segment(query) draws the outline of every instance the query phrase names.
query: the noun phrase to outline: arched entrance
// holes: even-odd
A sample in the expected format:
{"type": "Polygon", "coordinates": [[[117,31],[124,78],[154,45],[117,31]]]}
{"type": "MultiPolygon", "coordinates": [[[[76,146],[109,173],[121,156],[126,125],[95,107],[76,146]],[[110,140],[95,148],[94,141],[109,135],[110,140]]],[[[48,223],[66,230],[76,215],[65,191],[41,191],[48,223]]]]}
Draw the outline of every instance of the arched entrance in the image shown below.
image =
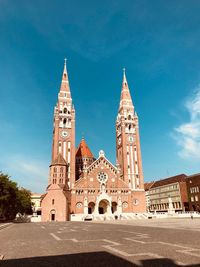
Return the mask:
{"type": "Polygon", "coordinates": [[[107,213],[107,208],[109,204],[110,203],[106,200],[101,200],[99,203],[99,209],[98,207],[99,214],[103,214],[107,213]]]}
{"type": "Polygon", "coordinates": [[[111,206],[112,213],[115,213],[117,210],[117,202],[112,202],[112,208],[111,206]]]}
{"type": "Polygon", "coordinates": [[[50,215],[50,221],[55,221],[55,210],[51,210],[50,215]]]}
{"type": "Polygon", "coordinates": [[[92,214],[94,211],[95,207],[95,203],[93,202],[89,202],[88,207],[88,214],[92,214]]]}

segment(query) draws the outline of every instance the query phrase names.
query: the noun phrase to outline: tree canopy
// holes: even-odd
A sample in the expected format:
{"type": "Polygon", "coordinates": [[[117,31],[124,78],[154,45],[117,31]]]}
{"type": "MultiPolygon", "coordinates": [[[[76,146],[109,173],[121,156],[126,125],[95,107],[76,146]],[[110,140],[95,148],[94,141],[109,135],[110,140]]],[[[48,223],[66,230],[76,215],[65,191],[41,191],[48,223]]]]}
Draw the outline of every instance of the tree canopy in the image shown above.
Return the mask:
{"type": "Polygon", "coordinates": [[[7,219],[5,220],[10,220],[14,219],[17,213],[25,214],[29,214],[32,212],[31,203],[31,192],[23,188],[18,187],[17,183],[13,182],[8,175],[4,174],[0,171],[0,218],[7,219]]]}

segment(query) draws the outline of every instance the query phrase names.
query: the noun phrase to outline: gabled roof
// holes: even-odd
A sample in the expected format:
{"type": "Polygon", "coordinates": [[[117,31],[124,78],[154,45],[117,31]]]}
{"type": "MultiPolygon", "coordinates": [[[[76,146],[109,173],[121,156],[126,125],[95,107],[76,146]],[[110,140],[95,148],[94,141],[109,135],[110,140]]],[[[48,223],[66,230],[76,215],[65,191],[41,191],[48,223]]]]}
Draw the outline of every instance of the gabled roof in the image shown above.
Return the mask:
{"type": "Polygon", "coordinates": [[[167,179],[158,180],[160,181],[155,181],[153,185],[150,187],[153,188],[166,185],[169,184],[179,182],[184,182],[186,181],[186,177],[188,177],[184,174],[180,174],[175,176],[174,176],[166,178],[167,179]]]}
{"type": "Polygon", "coordinates": [[[90,158],[94,158],[94,157],[91,151],[86,143],[84,138],[83,137],[77,149],[76,153],[76,157],[83,157],[90,158]]]}
{"type": "Polygon", "coordinates": [[[110,168],[111,169],[115,172],[117,171],[117,168],[106,158],[104,154],[100,154],[98,159],[95,160],[87,169],[88,172],[92,170],[93,168],[93,166],[98,165],[102,160],[106,160],[105,161],[108,165],[110,168]]]}
{"type": "Polygon", "coordinates": [[[67,163],[61,154],[58,154],[58,157],[54,160],[52,162],[50,166],[55,165],[67,165],[67,163]]]}

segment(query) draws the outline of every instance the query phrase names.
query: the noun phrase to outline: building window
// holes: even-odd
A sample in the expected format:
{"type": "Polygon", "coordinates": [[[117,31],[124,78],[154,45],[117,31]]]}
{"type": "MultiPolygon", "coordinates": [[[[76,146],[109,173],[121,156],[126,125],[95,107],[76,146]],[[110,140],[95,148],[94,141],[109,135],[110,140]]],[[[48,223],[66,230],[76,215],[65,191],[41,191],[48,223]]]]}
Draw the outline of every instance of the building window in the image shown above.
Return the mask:
{"type": "Polygon", "coordinates": [[[137,199],[133,199],[133,205],[138,205],[139,204],[139,200],[137,199]]]}
{"type": "Polygon", "coordinates": [[[194,198],[195,197],[191,196],[191,202],[194,202],[194,198]]]}
{"type": "Polygon", "coordinates": [[[127,202],[123,202],[122,205],[122,206],[124,209],[128,208],[128,203],[127,202]]]}
{"type": "Polygon", "coordinates": [[[198,197],[199,196],[195,195],[195,201],[198,201],[198,197]]]}
{"type": "Polygon", "coordinates": [[[55,166],[54,168],[54,172],[56,173],[57,172],[57,168],[55,166]]]}
{"type": "Polygon", "coordinates": [[[76,207],[79,208],[81,208],[83,206],[82,202],[78,202],[77,204],[76,202],[76,207]]]}
{"type": "Polygon", "coordinates": [[[52,205],[54,205],[55,201],[56,200],[52,199],[52,205]]]}

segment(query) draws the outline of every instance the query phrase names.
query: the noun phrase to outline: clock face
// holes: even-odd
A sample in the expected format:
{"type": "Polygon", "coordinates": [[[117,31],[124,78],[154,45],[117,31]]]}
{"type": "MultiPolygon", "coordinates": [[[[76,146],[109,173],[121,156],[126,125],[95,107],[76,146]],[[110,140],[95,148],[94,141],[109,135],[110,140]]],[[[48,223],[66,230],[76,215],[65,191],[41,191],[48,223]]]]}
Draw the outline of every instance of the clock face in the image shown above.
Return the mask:
{"type": "Polygon", "coordinates": [[[133,136],[129,136],[128,139],[129,142],[132,143],[135,141],[135,137],[133,136]]]}
{"type": "Polygon", "coordinates": [[[69,137],[69,132],[65,131],[62,131],[61,134],[62,137],[65,138],[69,137]]]}

